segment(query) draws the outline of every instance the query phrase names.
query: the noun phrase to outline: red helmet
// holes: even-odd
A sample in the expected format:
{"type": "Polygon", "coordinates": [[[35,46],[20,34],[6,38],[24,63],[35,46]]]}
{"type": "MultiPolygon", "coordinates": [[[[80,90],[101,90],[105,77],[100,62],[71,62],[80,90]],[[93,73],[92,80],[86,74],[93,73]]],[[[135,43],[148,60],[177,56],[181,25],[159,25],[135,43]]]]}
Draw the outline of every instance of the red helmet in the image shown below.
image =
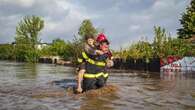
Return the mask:
{"type": "Polygon", "coordinates": [[[99,42],[106,41],[107,40],[106,36],[102,33],[100,33],[97,37],[96,41],[99,42]]]}

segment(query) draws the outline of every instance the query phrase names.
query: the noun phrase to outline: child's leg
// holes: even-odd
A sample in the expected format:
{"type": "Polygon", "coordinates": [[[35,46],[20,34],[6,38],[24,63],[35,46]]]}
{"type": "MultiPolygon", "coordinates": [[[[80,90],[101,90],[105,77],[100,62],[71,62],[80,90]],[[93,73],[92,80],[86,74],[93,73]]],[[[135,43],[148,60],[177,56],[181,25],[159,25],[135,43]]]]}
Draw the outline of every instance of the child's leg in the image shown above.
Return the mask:
{"type": "Polygon", "coordinates": [[[83,76],[85,72],[85,69],[81,69],[78,74],[78,81],[77,90],[78,92],[82,92],[82,86],[83,76]]]}

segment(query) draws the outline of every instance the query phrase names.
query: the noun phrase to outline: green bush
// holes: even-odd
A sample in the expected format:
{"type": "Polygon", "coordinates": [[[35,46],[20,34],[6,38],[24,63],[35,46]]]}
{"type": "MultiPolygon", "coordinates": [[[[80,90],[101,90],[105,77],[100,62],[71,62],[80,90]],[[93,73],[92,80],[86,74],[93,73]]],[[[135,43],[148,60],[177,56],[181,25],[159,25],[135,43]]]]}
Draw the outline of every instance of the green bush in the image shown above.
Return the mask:
{"type": "Polygon", "coordinates": [[[3,44],[5,45],[0,45],[0,59],[3,60],[14,60],[15,59],[15,55],[14,46],[10,44],[3,44]]]}

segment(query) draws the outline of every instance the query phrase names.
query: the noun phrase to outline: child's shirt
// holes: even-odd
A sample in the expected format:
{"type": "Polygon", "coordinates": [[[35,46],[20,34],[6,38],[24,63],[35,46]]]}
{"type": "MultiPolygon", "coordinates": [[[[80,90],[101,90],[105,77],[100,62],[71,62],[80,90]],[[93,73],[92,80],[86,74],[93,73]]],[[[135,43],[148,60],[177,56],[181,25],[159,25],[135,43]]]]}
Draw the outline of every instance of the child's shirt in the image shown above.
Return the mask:
{"type": "Polygon", "coordinates": [[[84,46],[84,50],[87,54],[92,55],[96,55],[96,50],[95,46],[93,47],[86,43],[85,44],[84,46]]]}

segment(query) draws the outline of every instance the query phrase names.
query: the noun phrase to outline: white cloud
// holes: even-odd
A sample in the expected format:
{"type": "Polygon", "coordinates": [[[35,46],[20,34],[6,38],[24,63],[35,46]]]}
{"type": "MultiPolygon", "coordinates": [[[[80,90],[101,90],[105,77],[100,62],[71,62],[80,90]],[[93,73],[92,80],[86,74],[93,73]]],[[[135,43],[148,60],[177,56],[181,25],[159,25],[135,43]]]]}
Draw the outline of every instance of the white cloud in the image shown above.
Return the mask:
{"type": "Polygon", "coordinates": [[[90,19],[97,18],[98,16],[94,14],[89,14],[84,10],[86,10],[85,7],[76,5],[77,4],[72,4],[71,2],[59,0],[57,1],[55,1],[57,5],[57,10],[55,11],[59,10],[58,12],[61,16],[60,15],[60,20],[54,20],[53,17],[49,16],[45,19],[45,23],[44,33],[48,33],[52,35],[55,33],[57,35],[59,35],[55,37],[64,36],[64,34],[69,35],[69,37],[71,37],[75,34],[77,33],[79,26],[84,19],[90,19]],[[60,14],[59,12],[60,10],[60,14]],[[64,14],[65,13],[67,14],[64,14]]]}
{"type": "Polygon", "coordinates": [[[132,25],[129,27],[129,31],[135,31],[141,28],[140,25],[132,25]]]}
{"type": "Polygon", "coordinates": [[[19,5],[23,7],[31,7],[35,2],[35,0],[1,0],[0,4],[1,3],[8,4],[12,4],[19,5]]]}
{"type": "Polygon", "coordinates": [[[60,15],[61,20],[53,20],[51,16],[47,17],[45,20],[46,25],[44,31],[47,33],[52,33],[50,32],[62,34],[67,33],[72,33],[73,36],[76,32],[75,32],[82,21],[83,20],[91,17],[83,11],[82,7],[79,7],[66,1],[58,0],[60,1],[56,1],[56,3],[59,11],[60,9],[61,13],[61,17],[60,15]],[[65,12],[67,12],[68,13],[64,15],[65,12]]]}

